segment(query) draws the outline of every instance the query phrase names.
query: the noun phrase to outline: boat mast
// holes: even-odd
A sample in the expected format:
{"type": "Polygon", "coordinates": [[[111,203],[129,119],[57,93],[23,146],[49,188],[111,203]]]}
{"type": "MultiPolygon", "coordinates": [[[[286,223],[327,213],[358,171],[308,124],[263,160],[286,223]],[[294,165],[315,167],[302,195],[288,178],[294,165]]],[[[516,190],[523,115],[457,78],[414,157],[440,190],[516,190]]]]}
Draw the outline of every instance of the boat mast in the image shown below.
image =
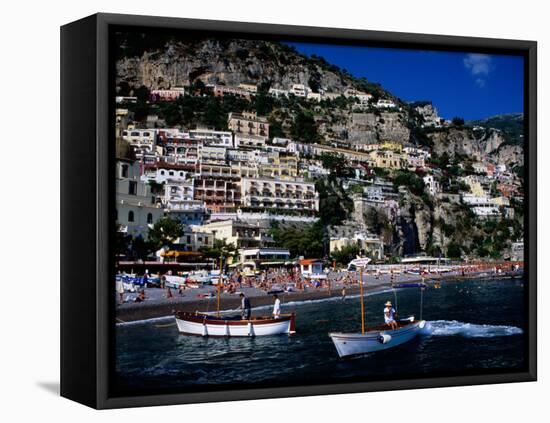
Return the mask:
{"type": "Polygon", "coordinates": [[[220,314],[220,300],[221,290],[222,276],[222,272],[223,256],[220,256],[220,266],[217,291],[217,314],[218,318],[220,314]]]}
{"type": "Polygon", "coordinates": [[[362,332],[363,336],[365,333],[365,316],[364,312],[365,308],[364,307],[363,286],[363,267],[360,267],[360,278],[359,283],[360,289],[361,309],[362,332]]]}

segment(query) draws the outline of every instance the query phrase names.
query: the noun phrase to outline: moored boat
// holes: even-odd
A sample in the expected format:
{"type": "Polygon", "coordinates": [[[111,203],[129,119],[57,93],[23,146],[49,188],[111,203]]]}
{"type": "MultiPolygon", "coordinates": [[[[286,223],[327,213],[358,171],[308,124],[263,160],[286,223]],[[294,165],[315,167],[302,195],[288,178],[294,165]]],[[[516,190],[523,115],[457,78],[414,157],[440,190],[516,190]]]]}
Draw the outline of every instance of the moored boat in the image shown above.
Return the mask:
{"type": "Polygon", "coordinates": [[[286,334],[295,334],[295,314],[282,314],[279,318],[267,317],[257,317],[246,320],[242,320],[240,316],[219,316],[196,312],[195,313],[185,312],[176,312],[175,317],[178,329],[180,333],[188,335],[211,336],[244,337],[264,336],[286,334]]]}
{"type": "Polygon", "coordinates": [[[427,323],[423,320],[417,321],[400,322],[397,330],[390,330],[387,326],[369,329],[363,333],[329,333],[338,353],[340,358],[375,352],[398,346],[411,340],[421,333],[427,323]]]}

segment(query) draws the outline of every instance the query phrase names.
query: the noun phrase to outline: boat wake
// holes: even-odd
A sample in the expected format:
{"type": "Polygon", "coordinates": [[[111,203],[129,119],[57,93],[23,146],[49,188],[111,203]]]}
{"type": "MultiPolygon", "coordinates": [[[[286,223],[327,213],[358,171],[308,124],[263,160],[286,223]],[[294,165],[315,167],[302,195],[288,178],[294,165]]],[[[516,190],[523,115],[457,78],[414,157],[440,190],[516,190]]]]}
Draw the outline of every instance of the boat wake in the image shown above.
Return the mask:
{"type": "Polygon", "coordinates": [[[515,335],[519,335],[523,333],[523,329],[513,326],[495,325],[477,324],[460,322],[455,320],[450,321],[446,320],[438,320],[434,321],[428,321],[423,333],[434,336],[461,336],[469,338],[484,338],[510,336],[515,335]]]}

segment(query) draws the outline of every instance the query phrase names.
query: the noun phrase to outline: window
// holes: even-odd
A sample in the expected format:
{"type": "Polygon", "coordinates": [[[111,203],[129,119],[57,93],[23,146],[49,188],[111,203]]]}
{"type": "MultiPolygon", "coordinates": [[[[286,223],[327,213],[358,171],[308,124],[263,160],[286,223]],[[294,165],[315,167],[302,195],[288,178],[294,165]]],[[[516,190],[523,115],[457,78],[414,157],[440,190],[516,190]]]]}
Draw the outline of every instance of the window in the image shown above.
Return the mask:
{"type": "Polygon", "coordinates": [[[133,211],[129,211],[128,214],[128,222],[134,222],[134,213],[133,211]]]}
{"type": "Polygon", "coordinates": [[[153,217],[152,213],[148,213],[147,216],[147,222],[148,224],[152,224],[153,222],[153,217]]]}
{"type": "Polygon", "coordinates": [[[169,175],[172,176],[174,176],[174,172],[173,171],[169,171],[169,175]]]}
{"type": "Polygon", "coordinates": [[[128,176],[128,165],[125,164],[121,166],[121,175],[123,178],[127,178],[128,176]]]}
{"type": "Polygon", "coordinates": [[[129,181],[128,190],[128,194],[131,195],[136,195],[137,193],[137,182],[135,181],[129,181]]]}
{"type": "Polygon", "coordinates": [[[161,170],[160,173],[161,175],[165,175],[165,171],[163,170],[161,170]]]}

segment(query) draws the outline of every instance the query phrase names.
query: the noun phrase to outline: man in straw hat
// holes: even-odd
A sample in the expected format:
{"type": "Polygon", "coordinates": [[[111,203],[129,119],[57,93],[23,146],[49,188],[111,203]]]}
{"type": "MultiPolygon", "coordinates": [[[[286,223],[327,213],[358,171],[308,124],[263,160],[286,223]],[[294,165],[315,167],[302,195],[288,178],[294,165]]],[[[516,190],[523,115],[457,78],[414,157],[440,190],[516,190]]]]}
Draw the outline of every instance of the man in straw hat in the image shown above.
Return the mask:
{"type": "Polygon", "coordinates": [[[385,304],[384,313],[384,318],[385,324],[387,324],[393,330],[394,330],[398,329],[398,325],[395,319],[396,315],[396,312],[392,305],[393,304],[389,301],[388,300],[385,304]]]}

